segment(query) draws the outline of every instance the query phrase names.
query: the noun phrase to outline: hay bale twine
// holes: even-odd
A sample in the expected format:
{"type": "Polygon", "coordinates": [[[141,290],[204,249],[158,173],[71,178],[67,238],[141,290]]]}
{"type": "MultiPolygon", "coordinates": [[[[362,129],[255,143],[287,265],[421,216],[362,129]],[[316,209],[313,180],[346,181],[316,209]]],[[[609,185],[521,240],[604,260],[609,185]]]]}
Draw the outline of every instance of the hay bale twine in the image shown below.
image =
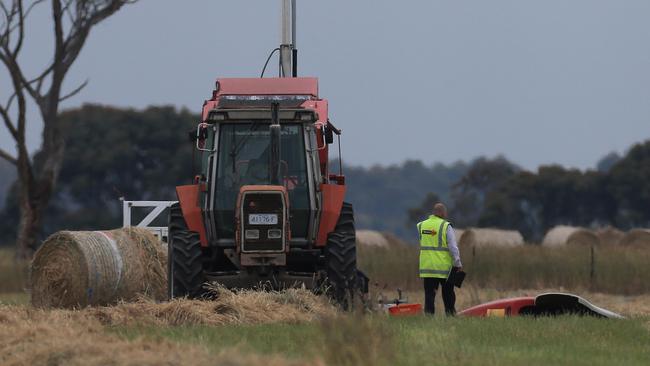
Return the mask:
{"type": "Polygon", "coordinates": [[[542,246],[553,247],[560,247],[569,245],[572,246],[585,246],[600,245],[600,240],[596,233],[586,228],[566,226],[556,226],[546,234],[542,242],[542,246]]]}
{"type": "Polygon", "coordinates": [[[644,228],[636,228],[638,229],[633,229],[626,233],[620,241],[620,245],[628,247],[650,248],[650,229],[644,228]]]}
{"type": "Polygon", "coordinates": [[[459,238],[457,238],[458,242],[461,247],[511,247],[522,246],[524,242],[523,236],[518,231],[510,230],[505,230],[489,228],[467,228],[469,229],[463,230],[459,238]]]}
{"type": "Polygon", "coordinates": [[[625,234],[624,232],[618,229],[611,226],[607,226],[596,231],[596,235],[598,236],[601,245],[606,245],[610,246],[619,245],[625,234]]]}
{"type": "Polygon", "coordinates": [[[356,240],[357,244],[361,246],[374,247],[380,247],[385,248],[390,245],[386,237],[381,233],[377,231],[371,230],[356,230],[356,240]]]}
{"type": "Polygon", "coordinates": [[[143,295],[158,300],[166,299],[166,250],[159,240],[146,229],[134,228],[125,228],[111,231],[61,231],[50,236],[36,252],[31,268],[31,300],[33,305],[39,307],[54,307],[75,308],[88,306],[113,304],[121,300],[130,302],[143,295]]]}

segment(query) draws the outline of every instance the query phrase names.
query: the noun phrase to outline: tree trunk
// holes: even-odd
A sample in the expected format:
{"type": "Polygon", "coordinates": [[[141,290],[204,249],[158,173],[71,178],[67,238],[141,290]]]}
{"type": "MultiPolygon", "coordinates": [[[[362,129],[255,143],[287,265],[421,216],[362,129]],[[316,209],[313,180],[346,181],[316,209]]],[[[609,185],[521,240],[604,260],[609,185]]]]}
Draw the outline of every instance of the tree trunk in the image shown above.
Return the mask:
{"type": "Polygon", "coordinates": [[[63,162],[65,145],[58,124],[58,117],[56,109],[48,111],[52,113],[43,113],[44,128],[43,133],[43,141],[40,152],[30,161],[25,149],[19,156],[18,168],[21,185],[20,190],[20,201],[21,213],[17,236],[16,249],[16,257],[23,260],[30,260],[39,246],[38,240],[42,230],[42,222],[44,211],[48,206],[63,162]]]}
{"type": "Polygon", "coordinates": [[[34,207],[28,202],[29,200],[20,200],[25,202],[21,202],[21,212],[20,221],[18,229],[17,241],[16,258],[22,260],[31,260],[38,246],[38,235],[41,223],[42,211],[34,207]]]}
{"type": "MultiPolygon", "coordinates": [[[[47,208],[54,189],[55,182],[59,168],[55,174],[44,174],[38,179],[37,183],[29,182],[31,183],[21,185],[20,198],[20,204],[21,212],[16,245],[17,249],[16,254],[17,258],[30,261],[39,244],[38,240],[42,230],[42,221],[45,209],[47,208]]],[[[58,157],[58,154],[52,154],[45,161],[55,159],[59,162],[46,162],[45,164],[60,167],[62,156],[60,160],[53,157],[58,157]]]]}

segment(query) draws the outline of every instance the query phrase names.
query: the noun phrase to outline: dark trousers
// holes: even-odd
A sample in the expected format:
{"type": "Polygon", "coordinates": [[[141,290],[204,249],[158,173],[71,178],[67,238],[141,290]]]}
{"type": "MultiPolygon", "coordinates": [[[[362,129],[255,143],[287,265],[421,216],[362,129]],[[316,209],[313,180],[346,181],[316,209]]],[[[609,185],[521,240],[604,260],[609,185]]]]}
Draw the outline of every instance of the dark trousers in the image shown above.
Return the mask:
{"type": "Polygon", "coordinates": [[[440,285],[442,288],[442,295],[446,314],[454,316],[456,312],[455,305],[456,298],[453,284],[445,279],[439,278],[423,278],[424,282],[425,300],[424,310],[426,314],[431,314],[432,316],[435,312],[435,299],[436,291],[440,285]]]}

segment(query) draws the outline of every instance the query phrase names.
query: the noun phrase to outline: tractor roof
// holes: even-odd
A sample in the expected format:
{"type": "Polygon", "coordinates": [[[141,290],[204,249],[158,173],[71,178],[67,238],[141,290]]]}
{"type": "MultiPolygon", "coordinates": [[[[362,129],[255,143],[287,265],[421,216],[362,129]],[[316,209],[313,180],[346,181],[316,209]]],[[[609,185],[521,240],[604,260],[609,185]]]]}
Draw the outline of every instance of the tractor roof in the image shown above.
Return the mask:
{"type": "Polygon", "coordinates": [[[202,119],[207,120],[209,111],[215,108],[240,108],[244,106],[257,107],[268,104],[269,101],[277,102],[286,107],[295,107],[299,106],[316,110],[327,120],[326,101],[321,101],[318,97],[318,79],[313,77],[298,77],[296,78],[223,78],[217,79],[216,86],[211,99],[205,101],[202,113],[202,119]]]}
{"type": "Polygon", "coordinates": [[[300,77],[298,78],[221,78],[217,80],[217,88],[213,93],[213,99],[226,95],[297,95],[310,96],[314,98],[318,98],[318,79],[309,77],[300,77]]]}

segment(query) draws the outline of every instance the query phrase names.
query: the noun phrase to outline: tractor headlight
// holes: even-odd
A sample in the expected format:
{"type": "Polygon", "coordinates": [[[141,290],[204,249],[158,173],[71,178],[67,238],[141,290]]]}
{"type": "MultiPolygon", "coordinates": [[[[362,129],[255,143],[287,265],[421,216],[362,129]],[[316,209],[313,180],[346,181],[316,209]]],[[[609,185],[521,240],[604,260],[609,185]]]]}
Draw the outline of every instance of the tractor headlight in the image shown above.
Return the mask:
{"type": "Polygon", "coordinates": [[[245,231],[245,238],[248,239],[259,239],[259,230],[257,229],[248,229],[246,230],[245,231]]]}
{"type": "Polygon", "coordinates": [[[282,230],[280,229],[270,229],[267,234],[269,239],[281,239],[282,237],[282,230]]]}

